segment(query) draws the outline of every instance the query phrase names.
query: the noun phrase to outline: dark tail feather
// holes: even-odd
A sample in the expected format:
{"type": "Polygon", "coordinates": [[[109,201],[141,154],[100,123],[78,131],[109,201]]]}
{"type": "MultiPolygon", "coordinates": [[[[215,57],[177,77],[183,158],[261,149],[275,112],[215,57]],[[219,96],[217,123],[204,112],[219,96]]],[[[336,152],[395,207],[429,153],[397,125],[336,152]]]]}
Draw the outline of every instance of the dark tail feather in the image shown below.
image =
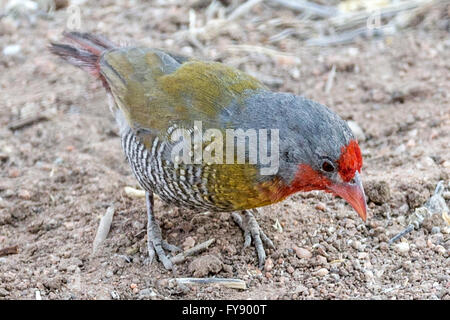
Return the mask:
{"type": "Polygon", "coordinates": [[[67,44],[51,43],[50,50],[52,53],[59,56],[71,64],[76,66],[84,70],[97,77],[101,77],[98,62],[102,53],[107,50],[116,47],[113,43],[103,37],[87,33],[71,32],[64,32],[63,36],[73,44],[67,44]]]}
{"type": "Polygon", "coordinates": [[[107,39],[99,35],[93,35],[88,33],[72,32],[64,32],[63,35],[66,38],[82,47],[84,49],[94,54],[99,55],[104,51],[113,48],[117,46],[107,39]]]}

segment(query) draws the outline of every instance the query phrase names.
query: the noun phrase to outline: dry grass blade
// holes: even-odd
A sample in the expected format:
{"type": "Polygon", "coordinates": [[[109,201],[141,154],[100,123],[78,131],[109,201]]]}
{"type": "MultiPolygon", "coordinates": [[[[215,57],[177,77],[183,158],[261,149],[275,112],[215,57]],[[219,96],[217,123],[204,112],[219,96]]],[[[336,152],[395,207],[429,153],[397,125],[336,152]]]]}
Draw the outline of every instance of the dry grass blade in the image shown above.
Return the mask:
{"type": "Polygon", "coordinates": [[[181,253],[180,253],[172,258],[171,259],[172,263],[175,264],[181,263],[185,261],[188,256],[191,256],[196,254],[206,249],[216,240],[213,238],[209,240],[199,244],[181,253]]]}
{"type": "Polygon", "coordinates": [[[98,249],[101,244],[106,238],[109,232],[115,210],[113,206],[107,208],[107,210],[105,214],[101,219],[99,225],[93,244],[93,253],[95,253],[98,249]]]}
{"type": "Polygon", "coordinates": [[[277,4],[283,6],[292,10],[304,12],[322,17],[328,18],[336,15],[338,11],[335,7],[329,6],[320,5],[312,2],[300,0],[270,0],[269,2],[277,4]]]}
{"type": "Polygon", "coordinates": [[[240,289],[245,290],[246,288],[246,284],[244,280],[238,279],[215,278],[176,278],[170,280],[173,281],[175,280],[177,283],[184,284],[188,284],[207,285],[216,284],[230,288],[236,289],[240,289]]]}
{"type": "Polygon", "coordinates": [[[145,196],[145,192],[144,190],[136,189],[128,186],[124,188],[125,193],[128,197],[133,198],[144,198],[145,196]]]}
{"type": "Polygon", "coordinates": [[[36,116],[31,116],[21,119],[12,122],[8,125],[8,129],[12,130],[13,131],[18,130],[36,123],[49,120],[48,119],[48,117],[43,115],[34,115],[36,116]]]}
{"type": "Polygon", "coordinates": [[[18,252],[18,246],[16,245],[14,246],[8,247],[1,249],[0,250],[0,257],[13,254],[17,254],[18,252]]]}
{"type": "Polygon", "coordinates": [[[240,17],[249,11],[256,5],[263,1],[264,0],[249,0],[241,5],[237,8],[227,17],[227,21],[231,21],[236,19],[240,17]]]}

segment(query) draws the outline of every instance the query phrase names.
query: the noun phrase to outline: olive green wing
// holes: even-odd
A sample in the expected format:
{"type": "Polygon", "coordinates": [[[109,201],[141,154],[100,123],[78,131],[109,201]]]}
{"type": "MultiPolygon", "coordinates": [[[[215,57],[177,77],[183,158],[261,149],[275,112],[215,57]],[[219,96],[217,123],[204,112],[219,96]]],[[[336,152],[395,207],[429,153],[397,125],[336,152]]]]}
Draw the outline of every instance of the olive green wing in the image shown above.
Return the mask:
{"type": "Polygon", "coordinates": [[[165,132],[173,122],[180,126],[193,126],[193,121],[201,121],[207,126],[219,123],[220,114],[233,102],[238,102],[254,90],[265,88],[263,84],[254,78],[238,70],[216,62],[206,62],[195,60],[190,60],[184,57],[172,55],[160,50],[145,48],[122,48],[109,51],[103,55],[100,62],[100,69],[110,88],[117,104],[123,112],[130,127],[136,129],[142,129],[153,132],[165,132]]]}

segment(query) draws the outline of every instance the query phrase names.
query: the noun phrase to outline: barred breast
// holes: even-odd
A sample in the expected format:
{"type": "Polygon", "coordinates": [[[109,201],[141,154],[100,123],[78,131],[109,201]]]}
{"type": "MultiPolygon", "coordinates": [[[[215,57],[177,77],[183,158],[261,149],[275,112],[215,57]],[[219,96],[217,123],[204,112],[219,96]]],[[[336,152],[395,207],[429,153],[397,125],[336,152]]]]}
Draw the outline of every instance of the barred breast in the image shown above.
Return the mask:
{"type": "Polygon", "coordinates": [[[134,174],[140,185],[144,190],[156,193],[161,199],[168,203],[186,207],[198,211],[229,211],[232,205],[228,203],[218,203],[209,190],[210,180],[214,178],[214,172],[209,168],[205,168],[201,165],[197,164],[188,165],[180,164],[175,167],[174,163],[164,157],[165,148],[171,148],[168,143],[155,137],[151,144],[151,149],[147,149],[131,129],[122,131],[122,146],[127,159],[134,174]]]}

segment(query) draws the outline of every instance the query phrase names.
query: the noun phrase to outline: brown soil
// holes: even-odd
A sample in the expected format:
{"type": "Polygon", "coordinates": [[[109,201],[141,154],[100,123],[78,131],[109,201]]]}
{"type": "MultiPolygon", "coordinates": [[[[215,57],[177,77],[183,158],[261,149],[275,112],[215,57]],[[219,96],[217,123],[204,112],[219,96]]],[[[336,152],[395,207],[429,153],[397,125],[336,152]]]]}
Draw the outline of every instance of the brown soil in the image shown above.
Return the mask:
{"type": "MultiPolygon", "coordinates": [[[[82,4],[82,30],[102,33],[118,43],[138,43],[223,62],[259,76],[275,90],[293,92],[326,104],[346,119],[357,121],[367,139],[361,143],[364,159],[363,176],[369,200],[370,215],[366,225],[343,200],[318,192],[298,194],[281,203],[260,209],[258,221],[277,246],[275,250],[267,250],[269,259],[264,271],[258,271],[256,253],[253,248],[243,250],[243,235],[228,214],[197,214],[156,201],[156,215],[169,242],[182,247],[200,243],[213,237],[217,240],[208,250],[177,266],[180,277],[203,276],[242,278],[249,289],[241,290],[210,286],[178,286],[168,280],[174,277],[159,263],[143,265],[146,254],[146,217],[144,199],[130,199],[123,190],[125,186],[138,187],[122,153],[116,126],[108,110],[104,90],[86,74],[50,55],[46,49],[50,40],[58,39],[67,22],[67,12],[62,8],[49,17],[33,13],[12,17],[0,17],[0,49],[18,43],[21,51],[9,56],[0,55],[0,249],[18,245],[18,252],[0,257],[0,299],[35,299],[38,290],[43,299],[249,299],[450,299],[450,229],[440,217],[435,217],[404,238],[407,244],[388,246],[387,240],[406,226],[409,215],[429,198],[439,180],[444,180],[448,189],[450,166],[450,47],[447,16],[440,15],[383,39],[360,41],[345,46],[320,48],[306,47],[294,35],[269,44],[268,38],[284,29],[275,19],[295,20],[295,15],[289,10],[260,5],[213,36],[199,36],[201,45],[175,33],[189,24],[189,8],[181,5],[145,4],[130,8],[128,2],[104,0],[82,4]],[[111,204],[116,208],[111,230],[99,253],[92,255],[92,245],[100,218],[111,204]],[[50,119],[13,131],[8,126],[24,116],[44,114],[50,119]],[[267,46],[291,56],[230,49],[230,45],[267,46]],[[334,64],[337,71],[331,89],[326,93],[327,79],[334,64]],[[284,230],[277,232],[273,226],[277,218],[284,230]]],[[[206,14],[200,0],[196,1],[197,20],[203,20],[206,14]]]]}

